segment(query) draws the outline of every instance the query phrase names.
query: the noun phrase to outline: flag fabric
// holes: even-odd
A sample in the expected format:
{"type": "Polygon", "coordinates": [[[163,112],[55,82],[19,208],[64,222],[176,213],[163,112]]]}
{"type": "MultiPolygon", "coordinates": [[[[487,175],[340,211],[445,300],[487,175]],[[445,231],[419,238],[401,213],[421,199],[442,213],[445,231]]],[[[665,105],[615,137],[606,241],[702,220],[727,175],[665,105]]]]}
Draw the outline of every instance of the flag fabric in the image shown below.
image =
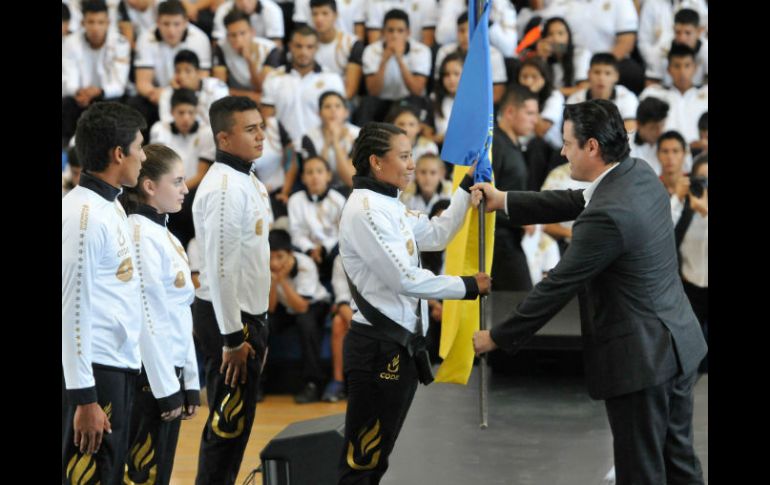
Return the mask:
{"type": "MultiPolygon", "coordinates": [[[[458,165],[472,165],[475,160],[479,160],[474,176],[476,182],[482,181],[490,182],[492,173],[490,157],[494,123],[493,114],[493,97],[488,28],[489,0],[486,0],[481,17],[470,39],[468,52],[466,56],[461,77],[449,120],[441,155],[442,160],[458,165]]],[[[475,2],[483,0],[469,0],[469,14],[475,10],[475,2]]]]}
{"type": "MultiPolygon", "coordinates": [[[[476,182],[492,182],[491,151],[494,124],[492,101],[492,83],[488,32],[489,0],[469,0],[469,28],[470,42],[440,158],[455,165],[453,177],[455,190],[473,162],[479,160],[474,176],[476,182]],[[475,23],[477,2],[483,2],[483,9],[478,24],[475,23]]],[[[474,356],[472,334],[479,329],[479,299],[473,301],[445,300],[443,304],[441,337],[439,355],[444,359],[436,374],[436,381],[466,384],[471,373],[474,356]]],[[[467,215],[463,226],[446,249],[446,274],[457,275],[470,275],[479,271],[478,251],[480,242],[478,224],[479,210],[471,210],[467,215]]],[[[487,213],[485,217],[485,272],[490,273],[493,254],[495,213],[487,213]]]]}

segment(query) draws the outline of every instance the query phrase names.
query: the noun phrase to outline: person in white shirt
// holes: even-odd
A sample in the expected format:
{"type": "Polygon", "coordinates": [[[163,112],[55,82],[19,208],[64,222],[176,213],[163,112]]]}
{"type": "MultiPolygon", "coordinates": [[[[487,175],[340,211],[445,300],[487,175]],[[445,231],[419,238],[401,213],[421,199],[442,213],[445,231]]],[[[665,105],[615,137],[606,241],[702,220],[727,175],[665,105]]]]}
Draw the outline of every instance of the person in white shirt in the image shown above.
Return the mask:
{"type": "Polygon", "coordinates": [[[657,143],[658,139],[663,132],[669,107],[666,102],[654,97],[650,97],[642,100],[639,104],[637,111],[637,131],[629,133],[629,144],[631,149],[630,156],[642,159],[650,165],[658,176],[661,174],[661,166],[657,156],[657,143]]]}
{"type": "Polygon", "coordinates": [[[254,35],[270,39],[279,47],[283,47],[284,27],[284,16],[281,7],[272,0],[229,0],[222,3],[216,10],[213,22],[212,39],[218,43],[224,41],[226,34],[224,19],[233,9],[237,9],[246,14],[249,18],[254,31],[254,35]]]}
{"type": "MultiPolygon", "coordinates": [[[[517,27],[517,12],[511,0],[491,0],[489,35],[490,45],[499,50],[506,59],[516,57],[516,48],[519,41],[517,27]]],[[[436,30],[436,42],[441,45],[457,41],[455,26],[455,21],[468,7],[468,2],[464,0],[440,0],[438,20],[436,30]]]]}
{"type": "Polygon", "coordinates": [[[657,155],[661,165],[661,173],[659,178],[670,194],[679,196],[681,200],[684,197],[689,189],[690,181],[688,177],[689,173],[685,166],[685,160],[687,152],[687,146],[681,134],[675,131],[666,131],[658,138],[657,147],[657,155]]]}
{"type": "MultiPolygon", "coordinates": [[[[644,87],[644,69],[631,55],[635,46],[639,24],[639,16],[632,0],[572,0],[566,4],[563,14],[573,32],[575,44],[593,53],[610,52],[617,61],[620,83],[636,94],[640,93],[644,87]]],[[[560,7],[554,7],[554,12],[558,12],[560,7]]]]}
{"type": "Polygon", "coordinates": [[[318,267],[318,274],[322,281],[330,281],[332,263],[338,252],[339,228],[340,215],[345,202],[344,196],[330,187],[332,176],[328,161],[316,156],[306,159],[303,163],[301,179],[305,189],[293,194],[288,201],[289,232],[293,243],[303,254],[308,255],[318,267]]]}
{"type": "Polygon", "coordinates": [[[320,401],[320,387],[325,379],[320,357],[323,326],[329,311],[330,295],[320,281],[316,264],[309,256],[293,250],[291,237],[288,232],[282,229],[272,229],[270,233],[270,268],[272,282],[270,292],[269,314],[272,333],[281,333],[286,327],[297,325],[301,347],[303,389],[294,396],[295,403],[302,404],[320,401]]]}
{"type": "Polygon", "coordinates": [[[617,61],[611,53],[600,53],[592,55],[589,73],[589,88],[573,93],[567,100],[565,104],[574,104],[593,99],[604,99],[611,100],[617,107],[624,121],[626,132],[636,131],[636,111],[639,103],[636,95],[624,86],[618,84],[619,74],[617,61]]]}
{"type": "Polygon", "coordinates": [[[521,242],[522,248],[527,258],[532,285],[536,285],[547,276],[548,272],[556,266],[560,259],[560,252],[559,247],[556,241],[543,231],[543,225],[540,224],[528,225],[521,242]]]}
{"type": "MultiPolygon", "coordinates": [[[[696,316],[700,323],[705,338],[708,344],[708,159],[706,154],[694,160],[689,189],[686,195],[676,194],[671,199],[672,215],[680,265],[680,271],[685,292],[696,316]]],[[[708,354],[699,365],[700,374],[708,371],[708,354]]]]}
{"type": "Polygon", "coordinates": [[[706,0],[645,0],[641,5],[639,14],[638,45],[639,53],[648,65],[657,57],[657,53],[663,49],[667,50],[671,43],[671,37],[674,32],[674,18],[676,13],[683,9],[690,9],[697,12],[706,33],[708,25],[708,8],[706,0]]]}
{"type": "Polygon", "coordinates": [[[671,42],[660,47],[649,54],[651,58],[647,62],[648,67],[646,72],[647,84],[658,83],[668,86],[672,83],[671,77],[667,71],[668,53],[673,44],[681,44],[690,47],[695,53],[696,71],[692,82],[698,86],[706,85],[708,73],[708,40],[703,35],[704,27],[700,26],[698,13],[690,9],[682,9],[674,16],[674,29],[670,34],[671,42]]]}
{"type": "Polygon", "coordinates": [[[345,84],[345,94],[347,99],[353,99],[358,93],[361,85],[362,73],[362,58],[364,47],[363,42],[351,34],[337,29],[336,25],[337,13],[337,4],[335,0],[311,0],[310,5],[312,16],[312,24],[318,33],[319,41],[319,48],[315,55],[315,59],[322,67],[343,77],[345,84]]]}
{"type": "Polygon", "coordinates": [[[215,483],[234,484],[237,476],[255,416],[259,378],[266,354],[268,330],[266,316],[270,284],[268,232],[272,219],[268,194],[264,186],[250,170],[253,160],[261,156],[264,142],[264,122],[253,99],[228,96],[212,103],[210,117],[217,148],[216,159],[199,186],[193,205],[193,216],[202,264],[193,309],[193,326],[204,356],[209,413],[201,440],[199,463],[196,483],[205,484],[215,483]]]}
{"type": "MultiPolygon", "coordinates": [[[[335,0],[337,16],[336,15],[335,26],[343,32],[354,36],[363,42],[366,38],[366,31],[365,27],[366,15],[366,7],[363,0],[342,0],[338,2],[335,0]]],[[[312,9],[311,0],[294,0],[294,12],[292,18],[295,28],[301,24],[311,25],[312,21],[312,9]]]]}
{"type": "Polygon", "coordinates": [[[105,0],[88,0],[82,4],[83,12],[83,32],[70,35],[63,39],[62,50],[62,140],[69,140],[75,132],[77,120],[83,111],[95,101],[102,100],[117,100],[124,96],[129,75],[131,48],[125,37],[115,32],[108,32],[109,20],[105,0]]]}
{"type": "Polygon", "coordinates": [[[319,112],[321,123],[307,132],[302,139],[302,151],[305,158],[319,156],[328,162],[333,176],[332,181],[332,187],[347,193],[352,185],[352,177],[355,172],[349,157],[355,141],[361,129],[348,121],[349,115],[345,100],[340,93],[333,91],[327,91],[320,96],[319,103],[319,112]]]}
{"type": "Polygon", "coordinates": [[[416,161],[424,155],[430,154],[439,155],[439,150],[437,145],[429,138],[421,134],[422,128],[419,118],[414,108],[406,103],[401,105],[394,105],[385,118],[386,122],[391,123],[403,130],[407,135],[412,145],[412,159],[416,161]]]}
{"type": "Polygon", "coordinates": [[[262,109],[266,117],[275,116],[289,133],[295,147],[300,147],[303,134],[320,123],[319,110],[320,95],[329,90],[345,95],[345,90],[342,78],[338,74],[324,70],[314,59],[318,46],[318,34],[309,26],[303,26],[294,30],[289,47],[291,58],[290,64],[285,65],[271,72],[265,80],[263,86],[262,109]]]}
{"type": "Polygon", "coordinates": [[[157,20],[157,0],[121,0],[118,6],[118,28],[131,44],[132,49],[135,48],[135,41],[145,32],[155,28],[157,20]]]}
{"type": "Polygon", "coordinates": [[[419,101],[424,95],[431,68],[431,51],[427,46],[409,37],[410,30],[409,17],[403,10],[394,9],[387,12],[384,17],[382,39],[370,44],[363,51],[363,72],[368,95],[362,98],[354,122],[360,126],[369,121],[381,121],[395,102],[405,99],[410,103],[414,97],[419,99],[412,104],[420,105],[419,101]]]}
{"type": "Polygon", "coordinates": [[[289,197],[292,193],[299,168],[300,155],[295,148],[288,133],[275,117],[268,118],[263,115],[265,122],[265,142],[263,146],[263,152],[261,157],[253,161],[251,169],[263,184],[268,192],[274,219],[277,221],[287,216],[287,205],[289,197]]]}
{"type": "Polygon", "coordinates": [[[553,84],[566,97],[582,89],[588,88],[588,73],[590,65],[591,52],[574,44],[571,30],[565,19],[561,17],[550,17],[543,26],[541,39],[537,42],[535,52],[539,56],[547,61],[553,72],[553,84]]]}
{"type": "Polygon", "coordinates": [[[62,198],[62,482],[80,483],[88,472],[99,477],[104,483],[121,484],[129,445],[128,430],[136,380],[143,363],[153,388],[163,418],[174,419],[181,414],[183,399],[168,355],[162,347],[165,337],[163,328],[157,328],[147,316],[139,277],[133,273],[139,264],[134,253],[133,236],[125,211],[117,199],[122,186],[135,187],[144,158],[141,130],[145,127],[145,121],[137,111],[112,101],[95,104],[85,111],[79,121],[75,137],[78,155],[84,169],[79,185],[62,198]]]}
{"type": "MultiPolygon", "coordinates": [[[[451,53],[457,53],[461,55],[463,60],[467,54],[469,43],[469,33],[468,14],[466,10],[457,19],[457,41],[442,45],[437,51],[434,64],[435,68],[434,73],[436,80],[440,80],[439,73],[441,71],[440,67],[447,55],[451,53]]],[[[493,103],[498,103],[504,94],[506,84],[508,80],[504,58],[499,50],[490,44],[490,60],[492,73],[493,91],[493,103]]]]}
{"type": "MultiPolygon", "coordinates": [[[[438,145],[443,144],[447,129],[464,64],[464,59],[462,54],[455,51],[444,57],[437,70],[438,79],[438,83],[432,96],[433,100],[433,118],[434,126],[433,135],[429,137],[438,145]]],[[[428,135],[430,135],[431,127],[427,127],[428,135]]]]}
{"type": "Polygon", "coordinates": [[[140,111],[151,126],[158,118],[158,104],[163,88],[167,86],[177,87],[174,78],[174,58],[180,50],[191,50],[197,54],[202,77],[207,77],[211,68],[211,44],[206,34],[197,27],[189,24],[185,8],[179,0],[167,0],[158,4],[157,28],[146,32],[137,41],[134,62],[137,95],[128,99],[129,105],[140,111]]]}
{"type": "Polygon", "coordinates": [[[179,154],[185,166],[186,185],[191,193],[185,200],[181,210],[170,216],[168,226],[170,230],[181,242],[184,248],[194,236],[194,229],[192,215],[192,203],[198,186],[214,160],[215,156],[214,138],[209,125],[196,120],[196,108],[197,98],[194,92],[188,89],[174,90],[171,100],[172,122],[159,121],[154,124],[150,131],[150,142],[159,143],[167,146],[179,154]]]}
{"type": "Polygon", "coordinates": [[[201,77],[199,60],[194,51],[184,49],[178,52],[174,58],[174,83],[162,89],[158,104],[160,122],[172,122],[171,105],[171,98],[174,91],[179,88],[192,90],[196,95],[198,102],[195,113],[197,120],[204,124],[209,125],[209,109],[213,102],[228,95],[228,89],[225,83],[216,77],[201,77]]]}
{"type": "Polygon", "coordinates": [[[371,44],[381,39],[385,15],[394,8],[404,11],[408,16],[411,29],[410,38],[430,47],[434,45],[435,31],[437,19],[437,2],[430,0],[371,0],[365,5],[366,17],[367,44],[371,44]]]}
{"type": "MultiPolygon", "coordinates": [[[[143,148],[146,156],[135,188],[129,188],[120,196],[128,214],[137,261],[138,276],[143,289],[143,304],[150,325],[155,329],[164,329],[165,339],[161,344],[164,351],[170,354],[173,380],[167,384],[179,385],[184,397],[181,419],[191,419],[195,415],[200,404],[198,366],[193,343],[191,305],[195,296],[187,256],[180,242],[167,229],[168,214],[178,212],[188,191],[184,181],[184,163],[172,149],[162,145],[150,144],[143,148]]],[[[169,485],[180,427],[180,420],[166,421],[160,420],[161,410],[153,394],[153,385],[144,369],[137,382],[130,427],[131,453],[126,465],[124,482],[138,483],[151,474],[158,485],[169,485]],[[154,453],[152,460],[143,460],[150,453],[154,453]]]]}
{"type": "Polygon", "coordinates": [[[433,379],[424,336],[428,328],[427,299],[472,299],[489,292],[491,280],[486,273],[478,273],[474,276],[438,276],[419,266],[419,250],[442,250],[459,229],[471,204],[470,187],[472,179],[467,176],[453,196],[450,206],[441,216],[429,220],[427,215],[407,210],[398,199],[398,193],[406,187],[414,170],[410,140],[402,130],[388,123],[370,123],[363,126],[353,153],[353,161],[357,174],[354,178],[354,188],[344,208],[340,225],[340,253],[355,305],[352,325],[344,340],[344,376],[348,391],[344,441],[339,462],[339,483],[378,483],[388,467],[388,461],[419,382],[427,384],[433,379]],[[375,454],[367,446],[376,435],[382,441],[375,454]]]}
{"type": "Polygon", "coordinates": [[[399,198],[408,210],[430,214],[437,201],[451,199],[452,193],[452,181],[445,180],[446,174],[446,168],[444,163],[437,154],[429,153],[417,159],[415,166],[415,180],[409,183],[399,198]]]}
{"type": "Polygon", "coordinates": [[[518,77],[519,84],[527,87],[538,96],[539,119],[535,127],[535,135],[545,141],[555,150],[561,150],[562,144],[561,127],[562,117],[565,101],[563,94],[553,86],[551,70],[544,60],[538,57],[533,57],[524,61],[519,68],[518,77]]]}
{"type": "Polygon", "coordinates": [[[665,130],[675,130],[682,134],[688,144],[699,141],[698,122],[703,113],[708,112],[708,84],[700,88],[695,86],[693,82],[696,68],[694,51],[687,46],[678,44],[673,44],[668,54],[668,71],[672,79],[672,87],[666,87],[656,84],[648,86],[640,95],[640,99],[652,96],[667,102],[670,108],[666,122],[665,130]]]}
{"type": "Polygon", "coordinates": [[[227,42],[219,42],[214,49],[213,76],[227,83],[230,95],[248,96],[258,103],[261,99],[262,85],[265,78],[272,70],[280,66],[282,58],[281,49],[271,40],[255,36],[247,15],[239,10],[235,9],[225,16],[224,21],[227,34],[227,42]]]}

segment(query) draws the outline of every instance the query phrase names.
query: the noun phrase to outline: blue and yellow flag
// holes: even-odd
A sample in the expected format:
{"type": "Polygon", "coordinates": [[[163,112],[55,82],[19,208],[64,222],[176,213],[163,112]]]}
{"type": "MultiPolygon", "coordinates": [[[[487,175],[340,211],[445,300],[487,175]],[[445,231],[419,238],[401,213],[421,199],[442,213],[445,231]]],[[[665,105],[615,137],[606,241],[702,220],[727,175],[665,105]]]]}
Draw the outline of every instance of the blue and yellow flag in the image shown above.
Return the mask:
{"type": "MultiPolygon", "coordinates": [[[[459,183],[474,161],[479,160],[474,176],[476,182],[492,182],[491,153],[494,125],[492,83],[488,27],[490,0],[469,0],[469,47],[449,121],[441,156],[442,160],[455,164],[453,179],[456,190],[459,183]],[[478,23],[476,12],[483,7],[478,23]]],[[[479,299],[473,301],[445,300],[443,305],[442,328],[439,354],[444,360],[437,372],[436,381],[466,384],[471,373],[474,356],[472,334],[479,329],[479,299]]],[[[478,253],[480,241],[478,229],[478,210],[471,210],[468,214],[462,228],[448,246],[446,252],[446,274],[457,275],[470,275],[479,271],[478,253]]],[[[495,213],[485,215],[485,272],[491,272],[495,213]]]]}

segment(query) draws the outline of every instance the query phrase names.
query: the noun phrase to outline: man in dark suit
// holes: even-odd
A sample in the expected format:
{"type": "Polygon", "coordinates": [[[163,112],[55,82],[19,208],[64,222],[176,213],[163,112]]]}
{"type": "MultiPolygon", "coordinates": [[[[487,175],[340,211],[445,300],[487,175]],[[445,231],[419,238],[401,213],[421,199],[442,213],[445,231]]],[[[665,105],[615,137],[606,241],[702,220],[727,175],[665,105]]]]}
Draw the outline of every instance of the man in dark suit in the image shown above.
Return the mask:
{"type": "Polygon", "coordinates": [[[566,305],[577,292],[579,296],[586,377],[590,397],[604,400],[613,436],[617,484],[703,484],[702,471],[692,443],[693,390],[699,364],[707,349],[699,324],[685,295],[679,275],[669,196],[646,161],[629,157],[629,148],[622,118],[612,101],[593,100],[565,107],[562,154],[569,160],[572,178],[593,183],[583,191],[502,192],[487,184],[478,184],[472,189],[484,191],[488,210],[504,209],[515,224],[552,223],[575,219],[572,242],[557,266],[541,281],[503,324],[490,331],[475,332],[473,340],[477,354],[499,348],[516,350],[566,305]]]}

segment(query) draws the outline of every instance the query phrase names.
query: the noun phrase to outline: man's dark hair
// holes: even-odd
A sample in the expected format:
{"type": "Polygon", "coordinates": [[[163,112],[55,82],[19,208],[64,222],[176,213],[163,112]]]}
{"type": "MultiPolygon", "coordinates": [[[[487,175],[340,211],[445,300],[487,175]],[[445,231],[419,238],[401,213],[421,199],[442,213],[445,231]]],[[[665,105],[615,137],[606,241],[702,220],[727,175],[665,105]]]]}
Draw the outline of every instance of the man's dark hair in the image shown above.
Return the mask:
{"type": "Polygon", "coordinates": [[[457,26],[464,24],[469,22],[468,12],[467,10],[458,16],[457,21],[457,26]]]}
{"type": "Polygon", "coordinates": [[[84,0],[81,5],[81,10],[84,18],[87,13],[93,13],[108,12],[108,8],[106,4],[105,0],[84,0]]]}
{"type": "Polygon", "coordinates": [[[564,111],[564,121],[572,121],[574,134],[580,148],[583,148],[589,138],[596,139],[601,150],[601,156],[605,164],[622,161],[629,155],[630,151],[628,137],[623,120],[615,104],[608,100],[596,99],[576,104],[566,104],[564,111]]]}
{"type": "Polygon", "coordinates": [[[658,139],[657,142],[657,150],[659,150],[661,146],[663,141],[670,140],[675,140],[679,142],[682,148],[686,153],[687,149],[687,145],[683,137],[679,132],[672,130],[664,132],[658,139]]]}
{"type": "Polygon", "coordinates": [[[527,87],[517,84],[510,84],[507,89],[501,101],[500,102],[498,110],[500,111],[504,110],[507,106],[511,105],[517,108],[521,107],[526,101],[531,99],[537,101],[538,101],[538,96],[527,87]]]}
{"type": "Polygon", "coordinates": [[[326,6],[330,7],[334,12],[337,12],[337,5],[335,0],[310,0],[310,9],[314,8],[326,6]]]}
{"type": "Polygon", "coordinates": [[[316,30],[311,27],[304,24],[294,29],[291,35],[292,41],[296,35],[300,35],[304,37],[310,36],[314,36],[318,40],[318,34],[316,30]]]}
{"type": "Polygon", "coordinates": [[[374,122],[368,122],[362,128],[355,142],[352,153],[352,160],[357,176],[371,176],[371,170],[369,158],[372,154],[382,157],[391,149],[391,138],[396,135],[401,134],[406,134],[406,132],[392,124],[388,123],[374,122]]]}
{"type": "Polygon", "coordinates": [[[62,22],[71,20],[71,13],[69,7],[63,1],[62,4],[62,22]]]}
{"type": "Polygon", "coordinates": [[[593,67],[595,65],[608,65],[613,67],[618,72],[618,62],[614,55],[610,53],[604,52],[594,54],[591,58],[590,63],[590,67],[593,67]]]}
{"type": "Polygon", "coordinates": [[[234,123],[233,114],[236,112],[241,112],[258,109],[256,102],[249,97],[241,96],[227,96],[212,103],[209,110],[209,116],[211,123],[211,127],[215,140],[218,146],[217,135],[221,131],[230,132],[234,123]]]}
{"type": "Polygon", "coordinates": [[[249,15],[241,11],[234,7],[229,12],[224,18],[223,20],[225,28],[234,23],[240,21],[245,21],[251,25],[249,15]]]}
{"type": "Polygon", "coordinates": [[[637,123],[641,125],[651,122],[658,122],[662,121],[667,117],[669,106],[666,102],[654,97],[649,97],[644,99],[639,103],[636,114],[637,123]]]}
{"type": "Polygon", "coordinates": [[[198,99],[196,93],[189,89],[185,88],[181,88],[173,91],[171,98],[170,104],[172,109],[178,105],[183,104],[189,104],[197,108],[198,103],[198,99]]]}
{"type": "Polygon", "coordinates": [[[290,233],[283,229],[272,229],[269,233],[268,237],[268,241],[271,251],[277,251],[281,250],[289,252],[293,251],[292,243],[290,233]]]}
{"type": "Polygon", "coordinates": [[[409,28],[409,19],[408,14],[404,11],[400,9],[391,9],[385,14],[383,22],[383,30],[389,20],[401,20],[406,23],[406,27],[409,28]]]}
{"type": "Polygon", "coordinates": [[[181,63],[185,63],[192,64],[196,69],[200,69],[199,59],[198,55],[194,51],[187,49],[183,49],[176,54],[174,58],[174,66],[181,63]]]}
{"type": "Polygon", "coordinates": [[[674,19],[674,24],[691,25],[695,27],[699,27],[699,23],[700,17],[697,11],[690,9],[685,8],[680,10],[675,14],[674,19]]]}
{"type": "Polygon", "coordinates": [[[120,146],[124,153],[128,154],[131,143],[135,140],[137,132],[146,128],[147,124],[143,117],[137,110],[126,105],[115,102],[97,102],[92,105],[82,114],[77,123],[75,141],[78,156],[84,169],[91,172],[102,172],[108,167],[110,160],[110,152],[116,147],[120,146]]]}
{"type": "Polygon", "coordinates": [[[158,4],[158,18],[162,15],[181,15],[187,18],[187,14],[183,4],[178,0],[168,0],[158,4]]]}
{"type": "Polygon", "coordinates": [[[667,56],[669,64],[669,66],[674,58],[691,57],[695,62],[696,53],[693,49],[688,46],[684,44],[676,43],[672,43],[671,49],[669,51],[667,56]]]}

